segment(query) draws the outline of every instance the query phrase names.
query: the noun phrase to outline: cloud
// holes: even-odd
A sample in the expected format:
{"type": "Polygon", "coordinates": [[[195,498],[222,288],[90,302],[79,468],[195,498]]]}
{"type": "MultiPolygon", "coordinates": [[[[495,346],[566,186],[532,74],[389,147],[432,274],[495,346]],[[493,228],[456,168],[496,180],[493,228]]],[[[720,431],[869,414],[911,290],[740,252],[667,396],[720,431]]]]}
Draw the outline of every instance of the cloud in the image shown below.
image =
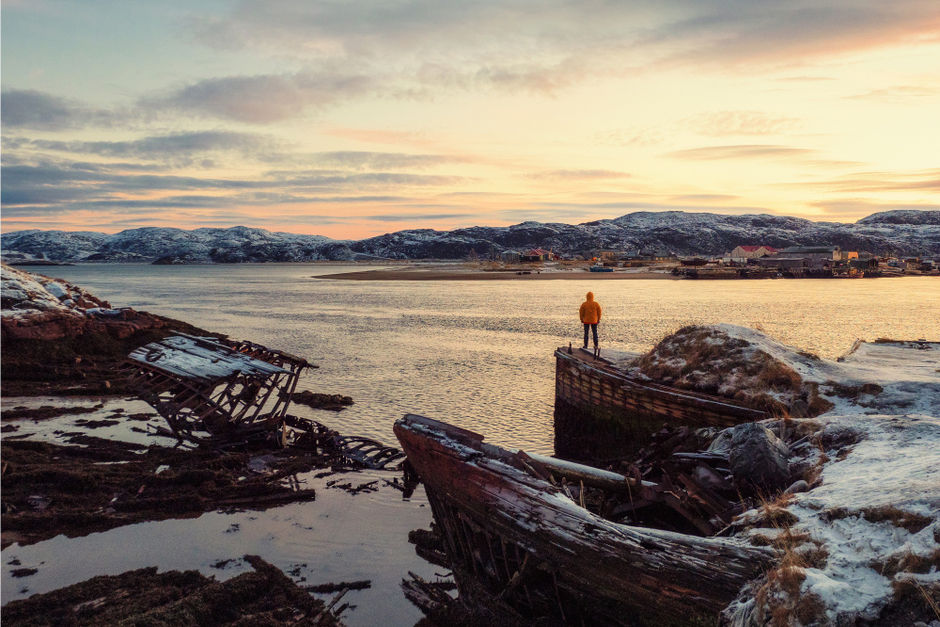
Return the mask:
{"type": "Polygon", "coordinates": [[[29,128],[37,130],[56,131],[79,128],[95,124],[110,124],[113,114],[103,110],[92,109],[78,102],[36,90],[4,89],[0,95],[0,120],[5,129],[29,128]]]}
{"type": "Polygon", "coordinates": [[[695,202],[726,202],[739,199],[740,197],[736,195],[720,194],[685,194],[673,196],[670,198],[678,203],[695,202]]]}
{"type": "Polygon", "coordinates": [[[683,122],[692,130],[703,135],[720,137],[730,135],[767,135],[780,133],[792,130],[799,125],[800,120],[792,117],[774,115],[759,111],[723,111],[704,113],[688,118],[683,122]]]}
{"type": "Polygon", "coordinates": [[[478,214],[466,213],[432,213],[424,214],[414,213],[412,214],[401,214],[397,215],[389,214],[380,214],[364,216],[362,219],[385,222],[407,222],[412,224],[424,221],[458,219],[476,218],[478,214]]]}
{"type": "Polygon", "coordinates": [[[140,139],[123,141],[63,141],[15,138],[4,141],[8,148],[26,148],[87,155],[122,158],[134,158],[151,161],[168,161],[178,165],[189,165],[198,164],[201,157],[217,152],[236,152],[242,157],[264,158],[280,147],[280,143],[268,137],[254,134],[217,130],[213,131],[201,131],[144,137],[140,139]]]}
{"type": "Polygon", "coordinates": [[[940,85],[920,84],[914,85],[896,85],[891,87],[870,91],[852,96],[851,98],[862,100],[873,100],[884,102],[907,104],[919,101],[925,98],[934,98],[940,94],[940,85]]]}
{"type": "Polygon", "coordinates": [[[125,208],[129,211],[139,208],[207,208],[245,205],[259,207],[283,204],[337,204],[407,202],[413,199],[395,192],[408,188],[430,188],[453,185],[466,180],[458,177],[380,172],[350,173],[314,170],[280,170],[267,172],[252,178],[223,178],[184,176],[154,172],[124,170],[119,165],[73,162],[45,158],[34,163],[4,164],[1,197],[5,215],[28,215],[29,211],[42,213],[74,211],[78,208],[91,209],[125,208]],[[366,189],[375,193],[362,193],[366,189]]]}
{"type": "Polygon", "coordinates": [[[821,3],[816,0],[684,0],[607,2],[603,1],[547,0],[533,5],[529,0],[485,0],[469,3],[458,0],[427,0],[331,2],[244,0],[228,14],[194,17],[188,23],[195,39],[218,48],[255,50],[308,63],[336,62],[378,78],[377,66],[395,67],[394,76],[387,76],[404,93],[420,93],[426,85],[468,89],[489,86],[496,89],[552,92],[600,75],[627,75],[641,68],[658,69],[664,65],[738,67],[753,71],[755,66],[790,67],[814,59],[914,41],[935,40],[940,24],[940,6],[932,0],[836,0],[821,3]]]}
{"type": "Polygon", "coordinates": [[[778,159],[801,158],[814,154],[814,150],[777,145],[749,144],[745,145],[734,145],[712,146],[674,151],[666,154],[665,156],[687,160],[722,160],[768,158],[778,159]]]}
{"type": "Polygon", "coordinates": [[[532,173],[524,175],[528,178],[543,180],[589,180],[612,179],[622,179],[631,177],[630,173],[609,170],[591,169],[563,169],[532,173]]]}
{"type": "Polygon", "coordinates": [[[927,203],[876,202],[869,199],[852,198],[830,201],[823,201],[811,203],[811,205],[822,210],[823,214],[840,218],[841,220],[854,218],[859,219],[878,212],[896,210],[940,210],[940,205],[927,203]]]}
{"type": "Polygon", "coordinates": [[[173,90],[166,94],[144,98],[139,103],[146,108],[156,110],[170,109],[198,116],[206,116],[253,124],[266,124],[300,116],[311,110],[348,98],[362,95],[376,88],[375,80],[365,75],[340,72],[319,72],[305,71],[292,74],[220,77],[201,80],[173,90]]]}
{"type": "Polygon", "coordinates": [[[920,170],[911,172],[861,172],[833,179],[818,181],[801,185],[811,185],[829,192],[846,192],[850,193],[867,192],[901,192],[905,191],[918,192],[935,192],[940,193],[940,170],[920,170]]]}
{"type": "Polygon", "coordinates": [[[447,163],[467,161],[464,157],[430,154],[416,154],[385,152],[348,151],[318,152],[310,157],[321,164],[347,169],[362,170],[405,169],[424,169],[447,163]]]}

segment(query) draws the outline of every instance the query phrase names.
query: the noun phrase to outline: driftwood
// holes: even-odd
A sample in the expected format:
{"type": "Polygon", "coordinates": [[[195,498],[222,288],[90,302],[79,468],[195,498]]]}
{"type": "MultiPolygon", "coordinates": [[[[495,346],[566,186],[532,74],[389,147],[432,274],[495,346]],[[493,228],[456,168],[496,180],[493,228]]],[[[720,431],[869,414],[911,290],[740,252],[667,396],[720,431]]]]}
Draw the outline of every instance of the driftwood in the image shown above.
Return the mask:
{"type": "Polygon", "coordinates": [[[395,423],[395,432],[425,486],[461,591],[474,581],[530,618],[548,616],[560,621],[599,624],[635,624],[639,615],[643,620],[686,623],[695,619],[714,620],[742,587],[773,562],[773,552],[729,539],[703,537],[613,523],[575,504],[562,488],[531,474],[522,455],[484,443],[478,434],[418,416],[409,415],[395,423]]]}

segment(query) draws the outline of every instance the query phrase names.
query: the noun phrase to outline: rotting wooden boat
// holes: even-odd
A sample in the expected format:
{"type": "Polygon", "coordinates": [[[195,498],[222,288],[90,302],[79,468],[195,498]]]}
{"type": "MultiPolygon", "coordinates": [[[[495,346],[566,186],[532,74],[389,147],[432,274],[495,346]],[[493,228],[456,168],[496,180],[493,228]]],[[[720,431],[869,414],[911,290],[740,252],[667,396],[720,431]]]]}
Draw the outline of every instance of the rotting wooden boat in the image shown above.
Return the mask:
{"type": "Polygon", "coordinates": [[[316,421],[291,415],[288,411],[301,373],[305,369],[318,367],[300,357],[251,342],[227,340],[179,333],[137,348],[128,355],[125,365],[130,386],[166,420],[170,430],[156,431],[196,445],[222,446],[243,443],[253,439],[275,439],[283,446],[293,444],[341,453],[351,462],[370,468],[382,469],[396,466],[404,456],[401,451],[368,438],[341,435],[316,421]]]}
{"type": "Polygon", "coordinates": [[[481,435],[418,415],[407,415],[395,423],[394,430],[414,470],[423,482],[462,596],[484,596],[470,601],[506,605],[523,620],[544,620],[574,624],[611,625],[712,623],[747,582],[755,578],[775,560],[770,549],[751,546],[732,538],[705,537],[611,522],[576,503],[568,484],[578,487],[582,505],[585,486],[592,485],[608,490],[619,490],[632,500],[648,498],[657,490],[655,484],[570,462],[486,444],[481,435]]]}
{"type": "Polygon", "coordinates": [[[555,450],[562,457],[577,459],[614,457],[632,450],[646,441],[650,434],[660,429],[664,423],[694,427],[728,427],[745,422],[754,422],[772,417],[768,412],[745,406],[732,400],[668,386],[633,376],[601,357],[596,357],[589,351],[561,347],[555,350],[556,365],[555,386],[555,450]]]}

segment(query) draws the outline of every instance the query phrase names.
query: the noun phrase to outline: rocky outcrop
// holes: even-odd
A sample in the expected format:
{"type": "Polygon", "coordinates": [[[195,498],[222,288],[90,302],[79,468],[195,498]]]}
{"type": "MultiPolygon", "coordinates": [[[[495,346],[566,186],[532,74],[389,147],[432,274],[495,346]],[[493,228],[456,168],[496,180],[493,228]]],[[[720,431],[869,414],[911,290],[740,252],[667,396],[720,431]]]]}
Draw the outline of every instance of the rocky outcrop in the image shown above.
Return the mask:
{"type": "Polygon", "coordinates": [[[0,336],[3,346],[3,395],[46,393],[93,393],[121,391],[120,365],[126,355],[136,347],[166,336],[175,330],[203,335],[207,333],[188,324],[129,308],[113,309],[109,303],[68,282],[23,271],[4,265],[0,269],[0,291],[1,309],[0,336]]]}
{"type": "Polygon", "coordinates": [[[0,337],[4,343],[14,340],[27,340],[50,341],[76,337],[86,334],[107,334],[118,339],[124,339],[140,331],[165,328],[165,319],[145,312],[138,312],[130,308],[112,309],[109,303],[68,282],[22,271],[3,265],[0,274],[0,285],[2,289],[2,322],[0,326],[0,337]]]}

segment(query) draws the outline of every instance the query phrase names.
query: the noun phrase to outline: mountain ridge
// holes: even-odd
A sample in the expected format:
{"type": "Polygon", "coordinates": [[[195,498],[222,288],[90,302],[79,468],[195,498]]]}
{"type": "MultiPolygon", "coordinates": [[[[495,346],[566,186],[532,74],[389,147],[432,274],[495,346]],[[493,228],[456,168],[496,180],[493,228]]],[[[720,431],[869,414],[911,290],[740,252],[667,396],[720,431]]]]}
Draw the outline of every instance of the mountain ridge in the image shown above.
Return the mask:
{"type": "Polygon", "coordinates": [[[940,211],[895,210],[872,214],[854,223],[816,222],[802,218],[764,214],[738,215],[674,211],[662,212],[635,212],[615,218],[571,224],[528,221],[504,227],[475,226],[443,231],[428,229],[409,229],[358,240],[335,240],[323,236],[296,234],[243,226],[186,230],[172,227],[145,227],[109,234],[87,231],[25,230],[2,234],[3,258],[8,261],[40,259],[59,262],[121,262],[208,263],[388,259],[461,259],[473,254],[487,256],[508,251],[542,247],[568,256],[603,249],[636,250],[666,250],[682,255],[716,255],[732,250],[736,245],[763,244],[779,248],[795,245],[837,245],[843,248],[878,253],[940,255],[940,211]]]}

